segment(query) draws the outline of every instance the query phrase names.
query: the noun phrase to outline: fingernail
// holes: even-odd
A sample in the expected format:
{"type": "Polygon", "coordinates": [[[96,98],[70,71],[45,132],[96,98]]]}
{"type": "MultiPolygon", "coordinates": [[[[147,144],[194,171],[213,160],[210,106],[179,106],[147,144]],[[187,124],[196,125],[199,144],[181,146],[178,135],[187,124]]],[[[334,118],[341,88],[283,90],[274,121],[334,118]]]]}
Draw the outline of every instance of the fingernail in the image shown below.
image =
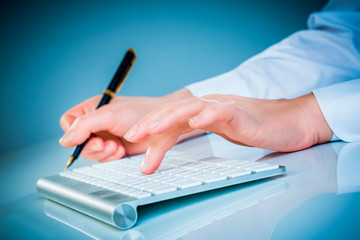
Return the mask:
{"type": "Polygon", "coordinates": [[[71,131],[69,131],[65,133],[63,137],[59,140],[60,144],[65,145],[69,143],[73,140],[75,136],[75,132],[71,131]]]}
{"type": "Polygon", "coordinates": [[[135,137],[135,135],[137,131],[137,125],[136,125],[132,127],[124,136],[125,139],[130,140],[134,135],[135,137]]]}
{"type": "Polygon", "coordinates": [[[79,122],[80,119],[78,118],[76,118],[70,127],[69,131],[70,130],[73,130],[74,129],[78,126],[79,122]]]}
{"type": "Polygon", "coordinates": [[[153,122],[149,125],[149,128],[155,128],[158,124],[159,126],[160,121],[158,120],[157,120],[153,122]]]}
{"type": "Polygon", "coordinates": [[[90,145],[90,149],[93,151],[99,151],[103,150],[103,147],[98,143],[94,143],[90,145]]]}
{"type": "Polygon", "coordinates": [[[150,150],[150,146],[147,150],[146,155],[145,153],[145,158],[141,165],[140,169],[141,171],[145,171],[149,164],[149,160],[150,162],[149,158],[150,150]]]}
{"type": "Polygon", "coordinates": [[[201,120],[201,117],[200,116],[196,116],[194,117],[189,119],[190,122],[196,122],[201,120]]]}

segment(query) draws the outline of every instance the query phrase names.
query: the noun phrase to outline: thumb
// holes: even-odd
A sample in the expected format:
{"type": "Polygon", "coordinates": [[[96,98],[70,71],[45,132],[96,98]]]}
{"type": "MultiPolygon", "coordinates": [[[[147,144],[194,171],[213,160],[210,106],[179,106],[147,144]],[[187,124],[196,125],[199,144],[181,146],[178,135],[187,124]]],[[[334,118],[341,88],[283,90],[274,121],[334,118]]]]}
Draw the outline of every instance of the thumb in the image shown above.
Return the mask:
{"type": "Polygon", "coordinates": [[[106,106],[104,106],[93,112],[88,113],[79,117],[77,117],[69,129],[68,129],[60,140],[60,144],[66,147],[69,147],[81,144],[92,134],[90,133],[96,133],[102,131],[106,131],[112,133],[116,122],[113,112],[109,110],[106,106]]]}

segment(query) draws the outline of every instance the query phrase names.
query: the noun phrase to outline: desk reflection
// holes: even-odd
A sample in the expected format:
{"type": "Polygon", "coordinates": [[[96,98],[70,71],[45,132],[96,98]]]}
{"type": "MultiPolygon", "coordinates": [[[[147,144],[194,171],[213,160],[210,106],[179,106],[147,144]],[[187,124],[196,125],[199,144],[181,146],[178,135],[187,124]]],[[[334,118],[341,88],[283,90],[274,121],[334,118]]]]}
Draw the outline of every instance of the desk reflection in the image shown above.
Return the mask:
{"type": "Polygon", "coordinates": [[[279,180],[269,179],[208,192],[176,199],[145,206],[139,208],[139,219],[136,227],[126,231],[122,231],[75,211],[51,201],[46,200],[43,205],[45,214],[70,226],[79,230],[92,237],[100,239],[107,239],[111,238],[122,239],[175,239],[183,236],[193,230],[198,229],[210,224],[215,221],[226,217],[234,213],[238,210],[245,209],[261,201],[275,196],[285,191],[288,187],[287,183],[279,180]]]}
{"type": "Polygon", "coordinates": [[[350,143],[337,142],[316,146],[310,149],[292,153],[271,153],[256,160],[287,166],[287,172],[284,176],[241,185],[154,204],[139,208],[139,223],[132,229],[125,231],[121,231],[94,219],[56,203],[46,200],[43,206],[44,212],[48,216],[64,223],[94,238],[101,239],[175,239],[181,237],[195,239],[200,236],[206,236],[206,239],[270,239],[279,222],[289,214],[310,199],[323,194],[338,194],[360,191],[360,143],[350,143]]]}

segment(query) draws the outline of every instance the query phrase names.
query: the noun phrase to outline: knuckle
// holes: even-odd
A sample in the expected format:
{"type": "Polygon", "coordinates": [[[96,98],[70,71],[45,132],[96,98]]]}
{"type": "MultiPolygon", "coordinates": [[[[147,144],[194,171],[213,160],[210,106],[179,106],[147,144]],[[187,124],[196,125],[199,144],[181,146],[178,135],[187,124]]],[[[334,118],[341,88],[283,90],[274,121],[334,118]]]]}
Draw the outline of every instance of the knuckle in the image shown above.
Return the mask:
{"type": "Polygon", "coordinates": [[[217,115],[219,111],[219,106],[217,105],[213,105],[207,109],[207,114],[209,117],[213,117],[217,115]]]}
{"type": "Polygon", "coordinates": [[[165,111],[165,110],[173,108],[175,105],[175,103],[173,102],[167,102],[169,103],[165,103],[158,108],[158,111],[165,111]]]}
{"type": "Polygon", "coordinates": [[[236,102],[237,100],[241,100],[242,98],[234,94],[229,94],[225,95],[221,95],[216,99],[222,102],[231,102],[229,101],[236,102]]]}
{"type": "Polygon", "coordinates": [[[204,98],[200,97],[193,97],[193,100],[191,104],[195,104],[197,106],[202,108],[206,107],[209,103],[210,102],[209,99],[204,98]]]}
{"type": "Polygon", "coordinates": [[[223,102],[224,105],[230,107],[231,108],[235,108],[237,106],[236,102],[232,101],[233,100],[230,100],[223,102]]]}
{"type": "Polygon", "coordinates": [[[171,108],[172,108],[176,106],[176,102],[169,102],[164,105],[164,109],[171,108]]]}
{"type": "Polygon", "coordinates": [[[102,95],[97,95],[95,96],[91,98],[90,97],[90,102],[99,102],[102,97],[102,95]]]}
{"type": "Polygon", "coordinates": [[[116,110],[114,106],[110,105],[107,105],[103,106],[96,111],[98,111],[97,113],[101,115],[106,119],[114,119],[116,116],[116,110]]]}
{"type": "Polygon", "coordinates": [[[217,99],[223,95],[217,94],[209,94],[202,97],[204,98],[213,99],[217,99]]]}
{"type": "Polygon", "coordinates": [[[176,114],[177,110],[176,108],[173,108],[169,109],[164,113],[161,115],[161,118],[166,118],[168,116],[174,116],[172,115],[176,114]]]}
{"type": "Polygon", "coordinates": [[[192,101],[201,101],[201,98],[197,96],[194,96],[189,99],[192,101]]]}
{"type": "Polygon", "coordinates": [[[233,96],[231,95],[223,95],[219,97],[218,100],[224,102],[225,102],[229,101],[233,99],[233,96]]]}
{"type": "Polygon", "coordinates": [[[112,106],[108,105],[110,106],[106,109],[104,109],[105,111],[103,113],[105,117],[105,118],[110,119],[114,119],[116,115],[115,110],[112,106]]]}

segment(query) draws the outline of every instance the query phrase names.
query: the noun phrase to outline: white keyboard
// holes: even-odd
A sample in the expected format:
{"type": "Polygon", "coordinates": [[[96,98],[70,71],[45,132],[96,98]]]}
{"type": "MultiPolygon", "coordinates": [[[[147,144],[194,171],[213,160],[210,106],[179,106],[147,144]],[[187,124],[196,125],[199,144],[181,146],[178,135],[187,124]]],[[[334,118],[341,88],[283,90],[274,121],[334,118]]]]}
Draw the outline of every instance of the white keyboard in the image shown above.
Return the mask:
{"type": "Polygon", "coordinates": [[[145,205],[156,202],[219,188],[281,174],[285,171],[285,167],[270,164],[212,157],[203,158],[203,156],[169,151],[165,157],[160,167],[154,174],[146,175],[140,172],[139,168],[144,156],[137,156],[114,161],[75,169],[71,171],[63,172],[51,177],[40,179],[37,184],[38,190],[45,197],[53,200],[123,229],[131,228],[137,221],[137,206],[145,205]]]}

